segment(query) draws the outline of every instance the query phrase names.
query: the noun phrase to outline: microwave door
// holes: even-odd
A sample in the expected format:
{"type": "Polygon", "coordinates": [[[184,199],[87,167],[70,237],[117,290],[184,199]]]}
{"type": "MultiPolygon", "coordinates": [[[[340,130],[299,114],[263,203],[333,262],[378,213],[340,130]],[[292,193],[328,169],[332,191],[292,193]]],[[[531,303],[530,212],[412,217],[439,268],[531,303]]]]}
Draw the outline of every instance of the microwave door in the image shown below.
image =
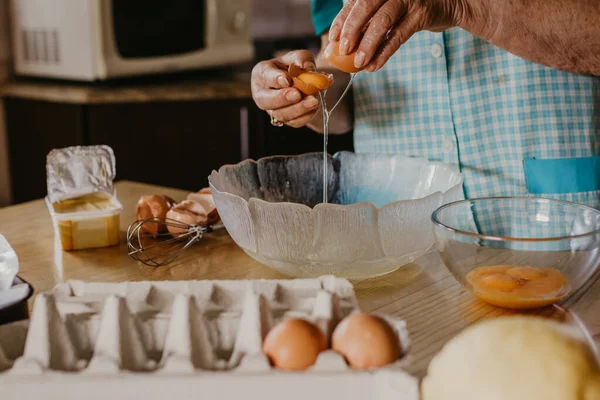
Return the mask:
{"type": "Polygon", "coordinates": [[[116,49],[120,57],[125,60],[147,59],[159,57],[171,57],[201,51],[207,48],[214,39],[210,36],[214,31],[213,25],[216,19],[216,0],[178,0],[174,1],[154,0],[112,0],[112,15],[114,38],[116,49]]]}

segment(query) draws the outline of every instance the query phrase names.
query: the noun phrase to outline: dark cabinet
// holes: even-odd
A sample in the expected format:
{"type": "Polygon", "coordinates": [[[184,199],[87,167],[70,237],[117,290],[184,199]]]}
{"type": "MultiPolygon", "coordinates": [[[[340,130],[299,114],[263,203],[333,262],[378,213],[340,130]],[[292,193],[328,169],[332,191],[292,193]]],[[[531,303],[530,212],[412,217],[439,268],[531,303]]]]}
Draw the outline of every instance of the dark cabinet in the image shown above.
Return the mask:
{"type": "Polygon", "coordinates": [[[41,101],[17,99],[4,99],[5,106],[6,126],[8,137],[9,158],[13,197],[15,204],[44,197],[47,193],[46,186],[46,156],[51,149],[84,144],[84,117],[78,105],[52,103],[41,101]]]}
{"type": "Polygon", "coordinates": [[[148,103],[120,104],[90,106],[87,110],[88,138],[89,144],[107,144],[113,148],[117,161],[117,169],[118,179],[133,180],[142,182],[191,190],[197,190],[208,185],[208,177],[213,170],[224,164],[236,163],[242,159],[242,124],[247,124],[243,110],[245,103],[231,101],[199,102],[192,101],[180,103],[167,102],[163,103],[148,103]]]}
{"type": "MultiPolygon", "coordinates": [[[[46,155],[52,149],[75,145],[106,144],[114,149],[117,162],[117,180],[130,180],[191,190],[196,190],[207,185],[209,173],[225,164],[236,163],[246,158],[256,159],[271,155],[286,155],[323,151],[323,136],[307,128],[275,127],[270,124],[268,115],[256,107],[251,99],[238,99],[132,102],[88,104],[72,104],[4,97],[14,199],[17,204],[46,196],[46,155]]],[[[330,137],[328,150],[332,154],[341,150],[352,150],[352,134],[330,137]]]]}
{"type": "MultiPolygon", "coordinates": [[[[308,128],[275,127],[271,125],[269,116],[262,112],[260,119],[261,128],[263,129],[264,142],[264,155],[289,155],[323,151],[323,135],[316,133],[308,128]]],[[[353,151],[353,137],[351,132],[343,135],[329,135],[327,150],[331,155],[339,151],[353,151]]]]}

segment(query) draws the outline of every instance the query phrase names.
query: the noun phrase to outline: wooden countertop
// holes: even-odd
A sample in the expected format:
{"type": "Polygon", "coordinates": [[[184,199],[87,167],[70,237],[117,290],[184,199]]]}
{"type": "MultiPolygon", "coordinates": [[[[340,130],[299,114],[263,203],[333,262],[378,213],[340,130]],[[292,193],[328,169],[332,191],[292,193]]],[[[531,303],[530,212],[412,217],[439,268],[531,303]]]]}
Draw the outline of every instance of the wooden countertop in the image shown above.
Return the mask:
{"type": "Polygon", "coordinates": [[[54,80],[26,79],[20,78],[11,80],[0,85],[0,97],[9,97],[72,104],[104,104],[172,101],[213,100],[230,100],[251,99],[250,81],[249,72],[240,72],[225,74],[207,72],[203,75],[174,77],[157,77],[134,80],[125,80],[100,83],[83,83],[54,80]]]}
{"type": "MultiPolygon", "coordinates": [[[[69,253],[55,250],[52,223],[45,203],[41,200],[0,209],[0,231],[16,250],[20,260],[20,276],[32,284],[37,293],[49,290],[58,283],[71,279],[112,282],[148,280],[238,279],[280,279],[284,277],[250,258],[235,244],[225,231],[212,233],[193,246],[171,265],[155,268],[146,266],[131,259],[127,254],[127,248],[124,238],[128,225],[135,220],[135,204],[142,194],[165,193],[179,201],[186,196],[187,192],[130,182],[121,182],[117,184],[118,197],[125,207],[121,217],[121,245],[111,248],[78,251],[69,253]]],[[[441,348],[445,342],[472,323],[487,318],[510,314],[512,312],[490,306],[477,300],[463,289],[444,267],[438,254],[432,253],[386,276],[353,283],[361,308],[366,311],[374,311],[396,315],[407,321],[412,343],[409,372],[422,377],[430,360],[441,348]]],[[[565,304],[581,317],[596,340],[600,340],[600,274],[596,274],[585,288],[571,297],[565,304]]],[[[548,313],[547,309],[533,313],[548,313]]]]}

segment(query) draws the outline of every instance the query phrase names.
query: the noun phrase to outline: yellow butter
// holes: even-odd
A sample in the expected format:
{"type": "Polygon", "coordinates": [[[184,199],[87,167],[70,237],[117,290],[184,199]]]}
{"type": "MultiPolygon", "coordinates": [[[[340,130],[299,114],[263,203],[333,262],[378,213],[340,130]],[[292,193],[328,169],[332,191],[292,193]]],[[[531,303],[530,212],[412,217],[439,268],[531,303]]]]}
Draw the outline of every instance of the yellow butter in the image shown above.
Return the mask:
{"type": "Polygon", "coordinates": [[[55,233],[60,239],[62,249],[66,251],[107,247],[117,245],[119,241],[120,215],[122,207],[116,198],[106,194],[93,194],[52,204],[48,203],[55,228],[55,233]]]}

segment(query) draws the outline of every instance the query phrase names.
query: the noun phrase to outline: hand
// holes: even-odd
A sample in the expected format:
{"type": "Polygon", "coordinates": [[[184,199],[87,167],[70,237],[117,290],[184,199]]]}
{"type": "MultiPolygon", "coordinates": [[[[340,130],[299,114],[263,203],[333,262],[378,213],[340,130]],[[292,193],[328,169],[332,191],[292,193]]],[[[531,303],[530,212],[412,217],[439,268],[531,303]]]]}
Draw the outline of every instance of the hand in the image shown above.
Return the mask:
{"type": "Polygon", "coordinates": [[[340,41],[340,51],[342,55],[351,53],[357,48],[354,62],[357,69],[365,66],[366,71],[374,72],[381,68],[398,49],[415,33],[422,30],[440,32],[459,24],[465,16],[465,0],[348,0],[333,22],[329,32],[329,41],[340,41]]]}
{"type": "Polygon", "coordinates": [[[253,68],[251,80],[252,95],[255,102],[260,109],[267,111],[271,118],[292,127],[298,128],[304,126],[315,117],[318,111],[319,102],[317,98],[313,96],[302,97],[302,93],[292,87],[292,80],[287,71],[290,64],[294,63],[302,68],[316,70],[313,53],[305,50],[291,51],[284,56],[274,59],[260,62],[253,68]]]}

